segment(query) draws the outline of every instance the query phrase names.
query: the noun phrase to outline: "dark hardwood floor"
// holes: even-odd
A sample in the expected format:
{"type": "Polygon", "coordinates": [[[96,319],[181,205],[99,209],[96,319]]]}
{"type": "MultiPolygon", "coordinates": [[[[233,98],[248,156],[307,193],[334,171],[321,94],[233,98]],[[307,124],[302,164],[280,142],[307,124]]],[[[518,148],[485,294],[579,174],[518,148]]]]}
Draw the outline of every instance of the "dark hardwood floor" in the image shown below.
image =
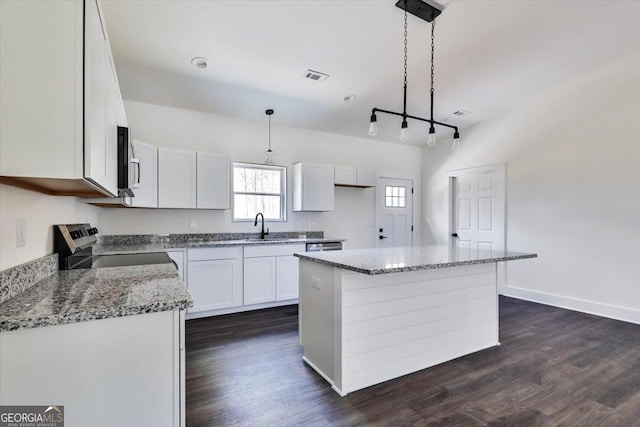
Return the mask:
{"type": "Polygon", "coordinates": [[[302,348],[298,345],[297,306],[287,307],[186,321],[187,423],[188,427],[205,426],[350,426],[354,425],[485,426],[640,426],[640,326],[509,298],[500,298],[500,332],[501,346],[486,350],[413,374],[340,397],[330,387],[325,381],[302,361],[302,348]]]}

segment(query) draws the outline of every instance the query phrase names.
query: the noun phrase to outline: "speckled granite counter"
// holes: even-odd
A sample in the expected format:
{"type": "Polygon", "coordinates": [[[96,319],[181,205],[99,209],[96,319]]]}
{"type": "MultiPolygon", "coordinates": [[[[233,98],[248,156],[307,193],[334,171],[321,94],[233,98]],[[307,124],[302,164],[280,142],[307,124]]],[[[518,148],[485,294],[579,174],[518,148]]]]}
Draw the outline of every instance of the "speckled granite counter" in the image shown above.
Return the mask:
{"type": "Polygon", "coordinates": [[[537,257],[537,254],[499,251],[487,251],[457,248],[445,246],[425,246],[423,247],[408,247],[350,250],[294,254],[299,258],[325,264],[344,269],[370,275],[443,268],[449,267],[507,261],[537,257]]]}
{"type": "Polygon", "coordinates": [[[269,245],[279,245],[283,244],[344,242],[344,239],[319,238],[268,238],[263,240],[255,239],[215,240],[170,241],[161,242],[141,243],[130,242],[124,243],[99,243],[93,247],[93,255],[103,255],[136,253],[159,252],[173,249],[194,248],[210,248],[234,246],[269,245]]]}
{"type": "Polygon", "coordinates": [[[31,328],[100,319],[172,310],[182,310],[192,306],[192,299],[171,263],[151,265],[59,271],[0,304],[0,332],[24,328],[31,328]]]}
{"type": "Polygon", "coordinates": [[[321,375],[340,396],[488,348],[499,345],[498,281],[499,273],[497,262],[533,258],[536,254],[495,251],[481,251],[439,246],[425,246],[296,254],[299,258],[299,337],[304,351],[303,360],[321,375]]]}

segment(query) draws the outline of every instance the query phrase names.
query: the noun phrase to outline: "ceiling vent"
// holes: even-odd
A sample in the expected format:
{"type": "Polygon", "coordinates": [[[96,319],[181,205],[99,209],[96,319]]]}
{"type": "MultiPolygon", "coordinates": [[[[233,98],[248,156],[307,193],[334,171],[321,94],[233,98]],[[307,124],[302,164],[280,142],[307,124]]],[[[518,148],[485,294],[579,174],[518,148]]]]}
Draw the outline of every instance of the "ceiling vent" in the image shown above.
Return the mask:
{"type": "Polygon", "coordinates": [[[458,110],[453,113],[453,114],[457,116],[464,116],[470,114],[470,112],[463,110],[458,110]]]}
{"type": "Polygon", "coordinates": [[[316,81],[322,81],[326,80],[329,76],[330,75],[321,72],[309,69],[306,70],[304,77],[308,79],[316,81]]]}

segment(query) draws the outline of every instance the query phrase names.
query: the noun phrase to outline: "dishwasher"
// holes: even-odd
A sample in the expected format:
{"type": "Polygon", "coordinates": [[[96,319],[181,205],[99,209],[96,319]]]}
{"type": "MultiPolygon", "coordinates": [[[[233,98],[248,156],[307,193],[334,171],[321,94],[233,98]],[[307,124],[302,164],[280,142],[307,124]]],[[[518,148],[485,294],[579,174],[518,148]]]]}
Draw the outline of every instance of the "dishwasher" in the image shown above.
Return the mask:
{"type": "Polygon", "coordinates": [[[306,252],[331,251],[342,250],[342,242],[322,242],[318,243],[306,243],[306,252]]]}

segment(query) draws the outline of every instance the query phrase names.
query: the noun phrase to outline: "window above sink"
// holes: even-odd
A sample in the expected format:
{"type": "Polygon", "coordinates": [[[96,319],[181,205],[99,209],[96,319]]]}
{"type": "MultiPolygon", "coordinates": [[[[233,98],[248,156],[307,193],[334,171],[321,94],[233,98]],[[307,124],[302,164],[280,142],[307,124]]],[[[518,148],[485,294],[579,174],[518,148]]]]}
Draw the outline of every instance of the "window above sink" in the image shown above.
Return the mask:
{"type": "Polygon", "coordinates": [[[233,167],[233,221],[253,221],[258,213],[263,213],[265,221],[286,221],[286,167],[234,162],[233,167]]]}

